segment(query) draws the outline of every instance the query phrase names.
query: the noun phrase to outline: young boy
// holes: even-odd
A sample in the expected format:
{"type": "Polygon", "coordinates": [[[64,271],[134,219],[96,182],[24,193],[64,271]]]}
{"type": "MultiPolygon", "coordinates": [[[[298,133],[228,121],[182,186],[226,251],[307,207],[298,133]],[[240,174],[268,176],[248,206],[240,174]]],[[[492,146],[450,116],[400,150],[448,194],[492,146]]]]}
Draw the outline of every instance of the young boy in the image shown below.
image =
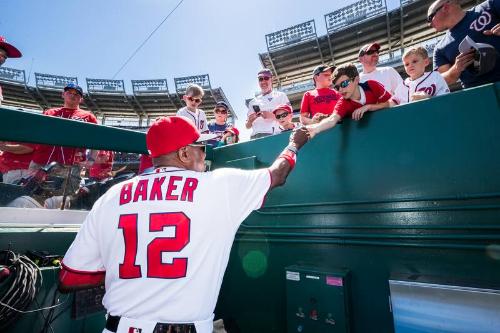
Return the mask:
{"type": "Polygon", "coordinates": [[[334,68],[333,66],[320,65],[314,69],[312,75],[315,89],[308,91],[303,95],[300,111],[300,121],[303,125],[307,125],[320,122],[323,119],[332,114],[337,101],[342,97],[338,92],[331,88],[332,82],[331,78],[334,68]]]}
{"type": "Polygon", "coordinates": [[[306,126],[310,133],[311,137],[323,131],[334,127],[340,120],[346,116],[351,116],[355,120],[360,120],[367,111],[375,111],[390,107],[391,94],[385,90],[381,84],[373,80],[369,80],[363,83],[359,82],[360,78],[356,66],[352,64],[346,64],[336,68],[333,73],[332,78],[334,85],[334,89],[339,92],[342,96],[335,106],[332,114],[327,118],[316,124],[306,126]]]}
{"type": "Polygon", "coordinates": [[[207,133],[209,132],[206,116],[203,110],[199,109],[198,108],[202,101],[204,94],[203,88],[196,84],[190,84],[187,88],[185,94],[183,95],[183,99],[187,106],[178,110],[176,114],[178,116],[183,116],[191,120],[195,125],[201,133],[207,133]]]}
{"type": "Polygon", "coordinates": [[[425,72],[425,68],[430,64],[430,61],[426,49],[422,47],[413,47],[405,52],[402,57],[403,64],[406,72],[409,76],[404,82],[404,85],[399,86],[393,99],[396,104],[402,104],[428,98],[435,96],[446,94],[450,92],[446,82],[439,72],[435,71],[429,72],[425,72]]]}

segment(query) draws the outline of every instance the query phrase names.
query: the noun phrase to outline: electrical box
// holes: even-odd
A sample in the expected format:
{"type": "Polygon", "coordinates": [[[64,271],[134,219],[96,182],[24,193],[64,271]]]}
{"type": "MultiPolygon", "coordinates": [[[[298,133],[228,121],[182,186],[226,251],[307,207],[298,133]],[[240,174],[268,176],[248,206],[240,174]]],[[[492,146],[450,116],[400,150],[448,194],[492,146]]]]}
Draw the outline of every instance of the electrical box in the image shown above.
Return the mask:
{"type": "Polygon", "coordinates": [[[294,265],[285,268],[286,288],[287,320],[287,333],[339,333],[350,332],[349,299],[349,283],[347,270],[325,270],[311,267],[294,265]]]}

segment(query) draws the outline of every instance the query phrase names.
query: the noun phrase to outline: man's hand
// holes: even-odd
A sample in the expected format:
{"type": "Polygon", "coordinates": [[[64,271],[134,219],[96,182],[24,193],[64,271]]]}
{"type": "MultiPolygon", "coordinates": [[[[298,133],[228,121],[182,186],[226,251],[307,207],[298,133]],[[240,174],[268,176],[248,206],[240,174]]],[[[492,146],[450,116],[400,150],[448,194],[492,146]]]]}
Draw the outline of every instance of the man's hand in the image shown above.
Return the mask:
{"type": "Polygon", "coordinates": [[[498,24],[497,24],[492,28],[488,30],[483,31],[483,34],[487,35],[500,36],[500,23],[498,24]]]}
{"type": "Polygon", "coordinates": [[[297,148],[298,151],[310,138],[309,132],[306,127],[302,127],[297,129],[296,129],[291,133],[289,141],[290,141],[290,144],[297,148]]]}
{"type": "Polygon", "coordinates": [[[248,117],[246,125],[247,128],[251,128],[251,127],[253,123],[257,118],[258,116],[256,112],[252,112],[254,113],[251,113],[248,117]]]}
{"type": "Polygon", "coordinates": [[[474,55],[475,51],[476,50],[472,49],[465,53],[461,53],[456,57],[455,62],[453,66],[458,71],[461,73],[470,65],[474,62],[474,55]]]}
{"type": "Polygon", "coordinates": [[[355,110],[352,115],[352,119],[357,120],[359,120],[363,117],[364,113],[371,110],[371,105],[365,105],[355,110]]]}

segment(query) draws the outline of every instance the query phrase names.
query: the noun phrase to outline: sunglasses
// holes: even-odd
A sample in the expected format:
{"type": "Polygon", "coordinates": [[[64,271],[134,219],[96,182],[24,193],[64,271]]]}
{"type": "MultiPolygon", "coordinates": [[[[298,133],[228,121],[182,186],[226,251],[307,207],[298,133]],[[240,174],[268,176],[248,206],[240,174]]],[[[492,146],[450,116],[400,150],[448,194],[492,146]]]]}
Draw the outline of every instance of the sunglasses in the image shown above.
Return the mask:
{"type": "Polygon", "coordinates": [[[444,3],[433,11],[432,13],[427,16],[427,22],[430,23],[431,23],[433,19],[439,10],[441,10],[446,3],[446,2],[444,3]]]}
{"type": "Polygon", "coordinates": [[[188,146],[198,148],[205,154],[206,154],[206,144],[202,144],[194,143],[193,144],[189,144],[188,146]]]}
{"type": "Polygon", "coordinates": [[[270,80],[270,77],[261,76],[263,77],[258,77],[259,82],[266,81],[270,80]]]}
{"type": "Polygon", "coordinates": [[[190,96],[187,97],[189,101],[197,103],[201,103],[202,101],[202,99],[200,98],[194,98],[190,96]]]}
{"type": "Polygon", "coordinates": [[[285,112],[281,114],[275,116],[277,120],[283,119],[284,118],[288,116],[290,114],[287,112],[285,112]]]}
{"type": "Polygon", "coordinates": [[[366,52],[365,51],[365,55],[368,55],[379,54],[379,50],[370,50],[366,52]]]}
{"type": "Polygon", "coordinates": [[[220,114],[227,114],[227,110],[223,109],[217,109],[216,108],[215,113],[220,114]]]}
{"type": "Polygon", "coordinates": [[[334,85],[333,88],[338,91],[342,88],[346,88],[353,80],[351,79],[347,79],[343,81],[338,85],[334,85]]]}

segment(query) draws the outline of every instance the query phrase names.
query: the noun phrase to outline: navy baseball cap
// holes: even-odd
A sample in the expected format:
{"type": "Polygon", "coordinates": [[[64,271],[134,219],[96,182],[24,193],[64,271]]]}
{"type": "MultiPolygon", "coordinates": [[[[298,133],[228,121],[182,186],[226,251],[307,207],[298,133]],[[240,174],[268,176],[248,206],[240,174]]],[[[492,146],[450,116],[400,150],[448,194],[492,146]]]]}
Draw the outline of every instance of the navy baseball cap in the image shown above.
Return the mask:
{"type": "Polygon", "coordinates": [[[215,106],[215,108],[216,108],[220,107],[225,109],[228,110],[229,110],[229,108],[227,104],[223,101],[218,101],[215,106]]]}
{"type": "Polygon", "coordinates": [[[320,65],[315,67],[312,74],[313,76],[318,75],[326,71],[331,70],[333,71],[335,68],[335,66],[327,65],[320,65]]]}
{"type": "Polygon", "coordinates": [[[69,83],[64,87],[64,91],[66,91],[72,89],[76,90],[80,95],[82,98],[83,96],[83,89],[81,87],[74,83],[69,83]]]}

